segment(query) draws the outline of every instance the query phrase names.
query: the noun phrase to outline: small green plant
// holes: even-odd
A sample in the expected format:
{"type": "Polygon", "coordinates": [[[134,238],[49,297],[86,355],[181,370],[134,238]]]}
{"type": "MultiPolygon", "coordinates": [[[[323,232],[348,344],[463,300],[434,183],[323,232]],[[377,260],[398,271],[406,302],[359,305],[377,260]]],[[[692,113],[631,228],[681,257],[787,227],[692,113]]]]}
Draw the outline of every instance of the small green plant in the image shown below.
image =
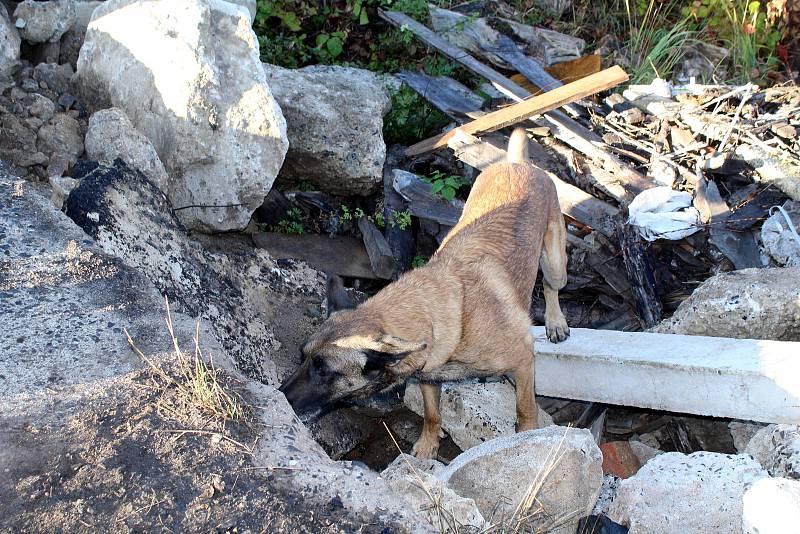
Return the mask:
{"type": "Polygon", "coordinates": [[[447,124],[448,120],[445,115],[431,107],[427,101],[405,85],[398,91],[393,91],[391,95],[392,101],[392,109],[384,118],[384,134],[387,144],[397,143],[409,145],[416,142],[420,139],[432,136],[447,124]]]}
{"type": "Polygon", "coordinates": [[[426,264],[428,262],[428,258],[425,257],[421,255],[416,255],[413,259],[411,264],[413,268],[417,268],[422,266],[426,264]]]}
{"type": "Polygon", "coordinates": [[[654,0],[650,0],[643,15],[639,16],[637,12],[641,7],[637,5],[631,5],[631,0],[625,0],[629,29],[629,38],[626,44],[626,50],[631,61],[629,72],[632,84],[648,83],[657,77],[669,79],[675,66],[683,56],[683,46],[694,38],[696,32],[690,30],[686,18],[667,27],[661,25],[663,14],[669,7],[654,0]]]}
{"type": "Polygon", "coordinates": [[[371,220],[373,221],[378,228],[385,228],[386,224],[386,222],[384,216],[382,212],[378,211],[371,220]]]}
{"type": "Polygon", "coordinates": [[[398,227],[399,229],[404,230],[410,227],[412,222],[411,218],[411,214],[409,210],[406,210],[402,212],[398,212],[397,210],[391,210],[391,216],[390,223],[394,226],[398,227]]]}
{"type": "Polygon", "coordinates": [[[287,218],[282,220],[275,226],[271,229],[275,232],[287,234],[293,234],[300,235],[305,233],[305,229],[303,225],[302,218],[303,215],[301,210],[297,207],[293,207],[286,212],[287,218]]]}
{"type": "Polygon", "coordinates": [[[424,180],[431,184],[431,191],[436,194],[449,201],[454,199],[459,189],[470,183],[466,180],[456,175],[447,175],[440,171],[432,171],[429,177],[423,177],[424,180]]]}
{"type": "Polygon", "coordinates": [[[354,210],[353,214],[355,219],[357,220],[365,216],[365,213],[362,208],[358,207],[354,210]]]}
{"type": "Polygon", "coordinates": [[[340,207],[341,214],[340,216],[340,220],[345,221],[349,221],[353,220],[353,215],[350,210],[348,206],[347,206],[343,204],[340,207]]]}

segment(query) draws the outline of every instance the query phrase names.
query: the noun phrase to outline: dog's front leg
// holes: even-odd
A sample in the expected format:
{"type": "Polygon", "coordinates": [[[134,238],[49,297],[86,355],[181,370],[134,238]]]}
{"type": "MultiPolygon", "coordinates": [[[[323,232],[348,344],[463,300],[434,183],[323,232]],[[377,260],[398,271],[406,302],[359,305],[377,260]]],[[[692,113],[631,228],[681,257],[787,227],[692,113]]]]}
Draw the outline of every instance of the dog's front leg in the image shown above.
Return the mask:
{"type": "Polygon", "coordinates": [[[538,413],[538,408],[535,401],[534,362],[533,337],[528,333],[520,351],[520,365],[513,371],[515,383],[517,420],[516,431],[520,432],[539,428],[538,413]]]}
{"type": "Polygon", "coordinates": [[[421,435],[413,447],[412,452],[415,457],[424,459],[431,458],[435,459],[438,453],[439,443],[441,435],[441,416],[439,408],[441,389],[440,385],[436,384],[421,382],[420,387],[422,393],[424,408],[424,421],[421,435]]]}

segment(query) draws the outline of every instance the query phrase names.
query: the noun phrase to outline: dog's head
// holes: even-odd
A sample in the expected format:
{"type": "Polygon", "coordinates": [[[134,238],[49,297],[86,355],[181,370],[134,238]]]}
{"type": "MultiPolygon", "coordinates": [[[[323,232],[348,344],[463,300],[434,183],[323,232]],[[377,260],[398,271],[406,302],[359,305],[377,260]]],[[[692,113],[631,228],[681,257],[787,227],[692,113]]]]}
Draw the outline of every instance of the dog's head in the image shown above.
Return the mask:
{"type": "MultiPolygon", "coordinates": [[[[302,348],[303,361],[299,368],[281,385],[280,389],[301,419],[308,420],[321,416],[342,401],[373,394],[390,387],[400,379],[393,371],[392,367],[409,355],[426,348],[426,344],[399,338],[383,332],[375,321],[358,308],[350,301],[346,310],[335,309],[317,333],[311,336],[302,348]]],[[[345,303],[345,299],[333,299],[328,295],[329,308],[333,302],[345,303]]]]}

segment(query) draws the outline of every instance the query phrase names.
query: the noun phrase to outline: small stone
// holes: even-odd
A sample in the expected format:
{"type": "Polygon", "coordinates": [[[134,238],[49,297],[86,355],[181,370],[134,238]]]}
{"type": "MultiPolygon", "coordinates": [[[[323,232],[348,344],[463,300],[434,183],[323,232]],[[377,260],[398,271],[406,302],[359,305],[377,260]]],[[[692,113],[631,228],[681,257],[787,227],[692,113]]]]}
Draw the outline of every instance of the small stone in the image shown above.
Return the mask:
{"type": "Polygon", "coordinates": [[[58,105],[62,107],[65,111],[71,109],[75,105],[77,101],[75,97],[71,94],[65,93],[60,96],[57,101],[58,105]]]}
{"type": "Polygon", "coordinates": [[[38,149],[46,154],[63,153],[69,157],[70,164],[74,164],[77,160],[84,150],[84,144],[79,123],[72,117],[63,113],[56,113],[48,124],[39,129],[37,145],[38,149]]]}
{"type": "Polygon", "coordinates": [[[72,67],[68,64],[61,65],[53,63],[41,63],[34,68],[33,78],[41,84],[46,84],[46,87],[60,95],[71,91],[71,79],[74,74],[72,67]]]}
{"type": "Polygon", "coordinates": [[[603,473],[607,475],[613,475],[619,478],[624,479],[628,478],[636,473],[641,466],[639,459],[632,449],[631,445],[626,441],[604,442],[600,447],[603,457],[603,464],[602,462],[603,473]]]}
{"type": "Polygon", "coordinates": [[[767,425],[760,423],[752,423],[740,421],[731,421],[728,426],[736,451],[743,454],[748,444],[754,435],[767,425]]]}
{"type": "Polygon", "coordinates": [[[770,127],[771,131],[778,136],[784,139],[791,140],[797,138],[797,131],[795,127],[787,123],[781,123],[779,124],[775,124],[770,127]]]}
{"type": "Polygon", "coordinates": [[[37,81],[31,78],[23,79],[19,86],[25,91],[28,92],[35,92],[40,89],[39,85],[37,81]]]}

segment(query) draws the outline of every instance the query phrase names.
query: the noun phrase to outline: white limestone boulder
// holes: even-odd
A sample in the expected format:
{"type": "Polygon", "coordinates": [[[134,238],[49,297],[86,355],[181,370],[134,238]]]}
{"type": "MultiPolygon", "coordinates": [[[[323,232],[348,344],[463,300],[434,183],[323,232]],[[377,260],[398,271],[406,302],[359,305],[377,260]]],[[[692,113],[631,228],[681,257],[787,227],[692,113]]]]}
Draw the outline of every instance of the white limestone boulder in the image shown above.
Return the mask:
{"type": "Polygon", "coordinates": [[[659,455],[647,462],[634,476],[622,481],[608,512],[610,519],[629,528],[630,534],[669,534],[680,532],[727,534],[740,534],[742,530],[741,520],[743,495],[753,483],[767,476],[767,472],[749,456],[699,452],[688,455],[674,452],[659,455]]]}
{"type": "Polygon", "coordinates": [[[247,225],[254,210],[262,203],[281,167],[288,147],[285,120],[267,84],[259,58],[259,47],[246,10],[223,0],[171,0],[167,2],[152,0],[109,0],[94,10],[78,60],[76,78],[79,94],[90,107],[98,109],[114,106],[124,110],[135,127],[150,140],[170,177],[164,189],[182,221],[189,229],[211,232],[242,229],[247,225]]]}
{"type": "Polygon", "coordinates": [[[491,522],[503,515],[511,526],[519,519],[530,515],[524,524],[533,531],[541,532],[574,533],[578,520],[591,512],[597,500],[603,481],[601,452],[589,430],[552,426],[541,429],[523,432],[489,441],[462,453],[436,475],[448,487],[463,497],[474,499],[483,516],[491,522]]]}
{"type": "Polygon", "coordinates": [[[719,274],[707,280],[693,292],[689,298],[682,302],[672,317],[657,325],[653,330],[657,332],[748,339],[761,339],[791,341],[800,341],[800,267],[768,269],[746,269],[719,274]]]}
{"type": "Polygon", "coordinates": [[[290,148],[278,179],[292,183],[307,182],[330,194],[341,195],[370,195],[380,187],[386,151],[382,133],[384,115],[390,110],[391,102],[383,81],[375,74],[362,69],[334,66],[314,66],[293,70],[264,64],[267,81],[286,118],[290,148]]]}
{"type": "Polygon", "coordinates": [[[783,478],[764,478],[754,483],[747,491],[744,496],[742,523],[742,529],[745,534],[783,534],[790,532],[792,528],[800,529],[800,481],[783,478]]]}
{"type": "Polygon", "coordinates": [[[11,76],[13,70],[18,63],[20,58],[20,52],[21,40],[18,32],[13,24],[5,15],[0,9],[0,78],[11,76]]]}
{"type": "Polygon", "coordinates": [[[778,425],[770,425],[759,430],[751,439],[747,445],[745,452],[753,457],[773,477],[784,477],[800,481],[800,425],[780,424],[778,425]]]}

